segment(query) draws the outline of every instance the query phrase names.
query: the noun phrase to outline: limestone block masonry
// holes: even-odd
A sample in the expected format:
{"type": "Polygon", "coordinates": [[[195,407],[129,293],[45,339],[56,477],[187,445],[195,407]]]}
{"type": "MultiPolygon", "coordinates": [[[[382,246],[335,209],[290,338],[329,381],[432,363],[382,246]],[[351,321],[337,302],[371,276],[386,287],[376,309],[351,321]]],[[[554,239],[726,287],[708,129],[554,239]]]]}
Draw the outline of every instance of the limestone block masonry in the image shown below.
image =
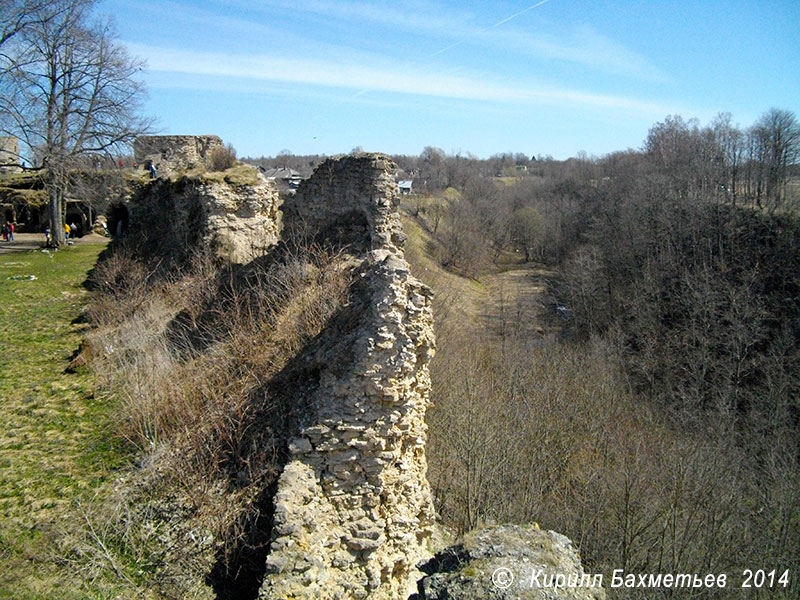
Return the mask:
{"type": "Polygon", "coordinates": [[[320,367],[319,380],[302,427],[289,444],[289,461],[280,476],[274,502],[274,525],[266,576],[259,597],[263,599],[293,598],[298,599],[405,598],[414,591],[419,576],[414,566],[429,555],[427,546],[435,521],[424,450],[426,435],[425,415],[430,391],[429,362],[435,352],[430,290],[412,277],[401,247],[403,242],[397,214],[397,190],[392,177],[393,163],[384,155],[361,154],[326,161],[300,188],[285,217],[288,228],[306,227],[313,234],[325,232],[329,241],[351,243],[361,224],[366,224],[367,246],[361,265],[354,271],[353,300],[346,312],[356,317],[351,327],[341,327],[318,346],[309,360],[320,367]]]}
{"type": "Polygon", "coordinates": [[[397,185],[394,180],[393,173],[396,167],[389,157],[381,154],[360,153],[328,159],[317,167],[311,177],[301,183],[294,196],[287,199],[282,208],[288,229],[301,229],[305,234],[322,235],[338,243],[356,242],[366,242],[366,249],[391,248],[401,256],[405,239],[399,219],[397,185]]]}
{"type": "Polygon", "coordinates": [[[176,180],[160,179],[150,182],[129,203],[131,228],[148,239],[187,254],[199,248],[207,249],[220,258],[239,264],[244,264],[263,254],[278,241],[281,228],[280,200],[276,186],[253,169],[253,182],[246,185],[235,185],[222,181],[213,181],[198,177],[184,177],[176,180]]]}
{"type": "Polygon", "coordinates": [[[12,136],[0,136],[0,173],[10,173],[20,171],[19,143],[17,138],[12,136]]]}
{"type": "Polygon", "coordinates": [[[188,170],[203,165],[207,166],[212,150],[223,146],[222,140],[218,136],[212,135],[193,136],[189,135],[175,135],[171,136],[140,136],[134,142],[134,157],[141,168],[149,161],[155,165],[159,175],[172,175],[181,170],[188,170]]]}

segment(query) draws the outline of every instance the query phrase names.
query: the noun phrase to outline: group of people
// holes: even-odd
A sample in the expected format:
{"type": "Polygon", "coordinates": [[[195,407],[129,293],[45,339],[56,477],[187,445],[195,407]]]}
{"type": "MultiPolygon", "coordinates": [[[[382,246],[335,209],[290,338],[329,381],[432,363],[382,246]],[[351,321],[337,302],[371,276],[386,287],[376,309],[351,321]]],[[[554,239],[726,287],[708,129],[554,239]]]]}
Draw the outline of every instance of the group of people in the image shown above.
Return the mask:
{"type": "MultiPolygon", "coordinates": [[[[75,225],[71,225],[68,223],[64,224],[65,239],[68,240],[72,238],[75,238],[78,231],[75,225]]],[[[51,240],[51,230],[49,225],[47,225],[44,230],[46,244],[50,246],[51,240]]]]}
{"type": "Polygon", "coordinates": [[[3,241],[14,241],[15,224],[12,222],[6,222],[2,227],[2,235],[3,241]]]}

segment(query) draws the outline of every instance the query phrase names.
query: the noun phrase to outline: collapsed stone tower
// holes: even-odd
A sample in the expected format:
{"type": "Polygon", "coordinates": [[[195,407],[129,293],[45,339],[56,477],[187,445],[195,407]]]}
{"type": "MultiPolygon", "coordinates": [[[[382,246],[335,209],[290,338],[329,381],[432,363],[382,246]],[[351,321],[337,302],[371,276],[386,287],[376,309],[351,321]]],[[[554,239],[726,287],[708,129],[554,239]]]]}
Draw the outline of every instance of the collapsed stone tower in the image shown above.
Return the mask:
{"type": "Polygon", "coordinates": [[[244,264],[262,255],[278,242],[281,229],[280,199],[277,188],[254,168],[237,177],[210,177],[203,174],[191,177],[185,176],[173,179],[161,178],[150,182],[135,194],[126,206],[112,206],[111,230],[115,231],[114,209],[123,210],[131,231],[162,245],[165,252],[177,257],[201,249],[232,263],[244,264]]]}
{"type": "Polygon", "coordinates": [[[321,370],[310,413],[290,445],[290,459],[281,474],[275,499],[273,538],[260,598],[403,598],[415,590],[415,563],[428,555],[427,542],[434,524],[434,512],[426,472],[424,419],[430,392],[429,362],[435,351],[430,290],[412,277],[401,247],[404,241],[397,213],[397,191],[391,173],[393,165],[387,157],[373,153],[326,160],[298,190],[294,199],[283,208],[287,229],[302,229],[306,235],[341,243],[363,242],[353,300],[347,310],[357,319],[349,330],[322,340],[308,358],[321,370]]]}
{"type": "Polygon", "coordinates": [[[10,136],[0,136],[0,173],[11,173],[20,171],[19,141],[16,137],[10,136]]]}

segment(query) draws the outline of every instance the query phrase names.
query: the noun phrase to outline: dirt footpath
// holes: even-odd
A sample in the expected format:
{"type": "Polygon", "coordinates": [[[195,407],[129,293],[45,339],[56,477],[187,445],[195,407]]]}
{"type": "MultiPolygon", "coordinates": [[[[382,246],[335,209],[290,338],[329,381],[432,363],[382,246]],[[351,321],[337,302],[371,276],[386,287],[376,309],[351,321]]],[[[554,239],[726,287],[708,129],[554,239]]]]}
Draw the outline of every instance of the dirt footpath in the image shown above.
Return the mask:
{"type": "MultiPolygon", "coordinates": [[[[0,255],[23,251],[34,250],[45,247],[45,237],[44,233],[14,233],[14,241],[4,241],[0,237],[0,255]]],[[[99,235],[92,233],[70,241],[73,241],[75,245],[85,244],[89,243],[94,244],[108,243],[110,239],[99,235]]]]}
{"type": "Polygon", "coordinates": [[[551,336],[555,330],[552,326],[548,326],[545,320],[547,280],[553,275],[551,271],[533,263],[522,267],[484,276],[481,280],[487,291],[489,300],[484,306],[483,316],[490,332],[500,338],[520,338],[528,340],[542,339],[551,336]]]}

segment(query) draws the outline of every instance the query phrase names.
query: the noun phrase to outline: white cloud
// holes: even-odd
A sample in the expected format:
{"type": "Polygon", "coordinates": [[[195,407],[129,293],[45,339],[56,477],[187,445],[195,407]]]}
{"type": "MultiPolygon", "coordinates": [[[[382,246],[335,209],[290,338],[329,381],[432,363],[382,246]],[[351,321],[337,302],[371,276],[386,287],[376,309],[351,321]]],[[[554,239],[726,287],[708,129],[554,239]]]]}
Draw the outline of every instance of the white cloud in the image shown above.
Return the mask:
{"type": "Polygon", "coordinates": [[[481,73],[458,75],[435,71],[369,56],[357,61],[351,52],[346,58],[319,59],[264,55],[235,55],[219,53],[197,52],[149,46],[130,43],[132,53],[146,58],[150,69],[155,71],[316,85],[365,91],[397,93],[477,101],[539,103],[564,103],[630,110],[659,115],[669,112],[666,107],[638,99],[528,83],[508,83],[481,73]]]}
{"type": "Polygon", "coordinates": [[[301,84],[307,84],[355,90],[359,93],[371,91],[501,103],[568,104],[627,110],[660,116],[669,112],[667,107],[634,98],[594,93],[573,89],[519,82],[509,83],[481,73],[453,74],[387,60],[370,55],[357,57],[350,51],[345,57],[321,59],[265,55],[236,55],[220,53],[196,52],[130,43],[129,47],[134,54],[144,57],[153,71],[301,84]]]}
{"type": "Polygon", "coordinates": [[[566,31],[550,32],[536,31],[535,10],[544,10],[544,5],[557,0],[545,0],[528,5],[525,9],[509,15],[498,14],[499,21],[482,23],[464,9],[458,12],[443,12],[438,4],[425,2],[384,4],[314,0],[298,3],[292,0],[266,0],[259,9],[266,15],[275,10],[297,15],[298,20],[310,14],[322,16],[333,21],[385,26],[414,35],[430,36],[431,40],[441,40],[441,47],[432,54],[442,55],[459,46],[480,47],[509,50],[517,53],[546,59],[580,64],[594,70],[659,83],[671,82],[671,78],[644,56],[603,34],[590,25],[580,25],[566,31]],[[509,22],[531,14],[533,31],[524,30],[509,22]]]}

